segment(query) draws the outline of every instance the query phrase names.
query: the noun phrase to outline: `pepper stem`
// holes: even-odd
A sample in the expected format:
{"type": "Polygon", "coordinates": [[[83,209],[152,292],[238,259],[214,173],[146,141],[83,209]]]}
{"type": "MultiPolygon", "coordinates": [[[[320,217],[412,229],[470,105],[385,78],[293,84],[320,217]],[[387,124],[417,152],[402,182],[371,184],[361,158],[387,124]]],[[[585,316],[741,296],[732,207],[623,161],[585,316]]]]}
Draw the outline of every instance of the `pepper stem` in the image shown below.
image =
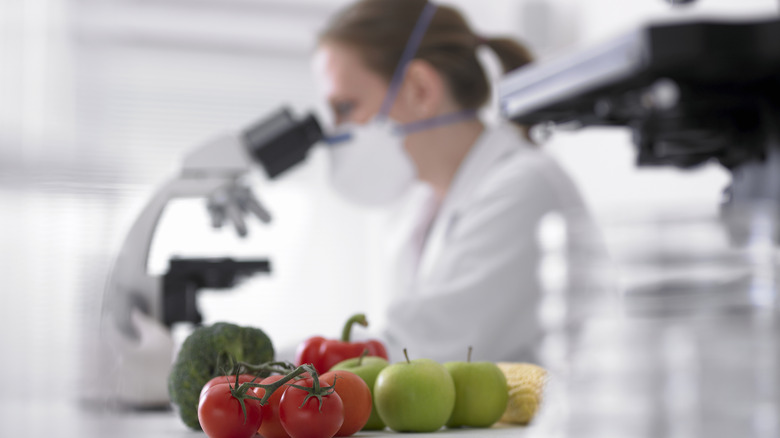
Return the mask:
{"type": "Polygon", "coordinates": [[[407,363],[411,363],[410,362],[408,355],[407,350],[405,347],[403,350],[404,355],[406,359],[407,363]]]}
{"type": "Polygon", "coordinates": [[[349,342],[351,337],[351,332],[352,326],[356,323],[364,327],[368,327],[368,323],[365,314],[356,314],[351,317],[347,320],[343,329],[342,334],[341,340],[344,342],[349,342]]]}
{"type": "Polygon", "coordinates": [[[364,358],[365,357],[369,354],[369,350],[368,349],[364,349],[359,358],[357,364],[357,366],[361,366],[364,358]]]}

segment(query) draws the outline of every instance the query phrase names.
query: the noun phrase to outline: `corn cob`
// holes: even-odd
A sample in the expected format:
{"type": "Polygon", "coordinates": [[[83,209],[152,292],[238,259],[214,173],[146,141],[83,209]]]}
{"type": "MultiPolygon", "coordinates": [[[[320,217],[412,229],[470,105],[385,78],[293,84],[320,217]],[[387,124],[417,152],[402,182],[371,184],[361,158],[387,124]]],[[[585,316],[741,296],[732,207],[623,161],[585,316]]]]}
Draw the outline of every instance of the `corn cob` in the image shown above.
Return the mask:
{"type": "Polygon", "coordinates": [[[499,421],[508,423],[527,424],[532,420],[541,402],[544,389],[547,379],[547,373],[544,368],[530,363],[519,363],[499,362],[497,364],[507,378],[509,397],[506,411],[499,421]]]}

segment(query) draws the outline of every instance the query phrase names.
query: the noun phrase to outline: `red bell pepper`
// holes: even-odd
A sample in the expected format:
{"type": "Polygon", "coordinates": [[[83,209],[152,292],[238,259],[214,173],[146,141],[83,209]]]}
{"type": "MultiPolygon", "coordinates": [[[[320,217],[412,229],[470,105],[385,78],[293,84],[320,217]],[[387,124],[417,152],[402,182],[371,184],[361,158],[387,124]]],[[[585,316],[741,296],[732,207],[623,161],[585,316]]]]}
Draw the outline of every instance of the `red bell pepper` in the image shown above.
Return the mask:
{"type": "Polygon", "coordinates": [[[295,361],[297,366],[308,363],[312,364],[319,373],[325,373],[334,365],[344,360],[361,356],[364,350],[368,350],[368,356],[377,356],[389,359],[385,347],[379,340],[370,340],[362,342],[350,342],[351,327],[356,323],[362,326],[366,327],[368,323],[364,314],[357,314],[348,319],[344,327],[341,340],[327,340],[323,337],[319,336],[312,337],[303,342],[297,349],[295,361]]]}

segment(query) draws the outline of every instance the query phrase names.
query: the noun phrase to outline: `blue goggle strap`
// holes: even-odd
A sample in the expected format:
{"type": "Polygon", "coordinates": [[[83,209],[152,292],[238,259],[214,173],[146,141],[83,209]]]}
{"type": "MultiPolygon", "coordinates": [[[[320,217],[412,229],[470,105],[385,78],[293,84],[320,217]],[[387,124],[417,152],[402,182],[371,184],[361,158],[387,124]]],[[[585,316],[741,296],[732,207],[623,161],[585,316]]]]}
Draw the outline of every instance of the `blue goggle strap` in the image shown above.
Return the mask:
{"type": "Polygon", "coordinates": [[[388,91],[376,117],[377,120],[383,120],[387,118],[404,78],[409,63],[416,55],[423,38],[430,24],[437,9],[437,5],[431,2],[427,2],[417,21],[407,42],[399,62],[396,68],[389,84],[388,91]]]}

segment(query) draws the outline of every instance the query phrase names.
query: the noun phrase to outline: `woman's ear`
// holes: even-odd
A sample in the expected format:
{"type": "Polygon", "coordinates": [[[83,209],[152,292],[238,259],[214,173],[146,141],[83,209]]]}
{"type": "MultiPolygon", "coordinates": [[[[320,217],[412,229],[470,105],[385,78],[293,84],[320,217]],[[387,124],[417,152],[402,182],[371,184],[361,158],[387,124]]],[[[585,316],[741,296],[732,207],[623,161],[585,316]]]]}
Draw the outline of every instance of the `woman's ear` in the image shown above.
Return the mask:
{"type": "Polygon", "coordinates": [[[414,59],[409,64],[391,114],[393,119],[403,122],[409,122],[434,117],[439,111],[442,105],[445,92],[445,85],[444,80],[437,70],[428,62],[424,60],[414,59]]]}

